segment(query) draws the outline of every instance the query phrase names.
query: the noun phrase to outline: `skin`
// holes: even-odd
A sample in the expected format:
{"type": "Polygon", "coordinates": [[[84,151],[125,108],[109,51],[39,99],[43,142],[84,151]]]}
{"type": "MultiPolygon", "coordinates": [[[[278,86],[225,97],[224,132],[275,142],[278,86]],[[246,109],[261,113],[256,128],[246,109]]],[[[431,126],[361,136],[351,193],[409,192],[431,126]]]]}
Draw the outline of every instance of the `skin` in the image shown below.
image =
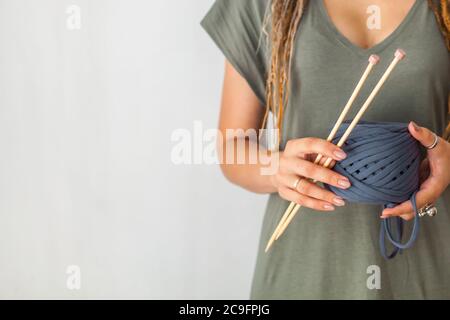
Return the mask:
{"type": "MultiPolygon", "coordinates": [[[[404,0],[400,1],[384,0],[359,0],[355,1],[335,0],[324,0],[325,6],[330,17],[337,29],[353,43],[358,46],[367,49],[382,41],[390,35],[400,24],[407,15],[414,4],[415,0],[404,0]],[[371,6],[376,6],[380,9],[381,29],[367,28],[367,20],[369,16],[367,9],[371,6]]],[[[370,15],[374,13],[370,10],[370,15]]]]}
{"type": "MultiPolygon", "coordinates": [[[[345,206],[345,201],[332,193],[306,179],[301,179],[294,190],[294,184],[300,177],[314,179],[344,189],[351,187],[348,179],[331,170],[322,167],[323,159],[319,165],[312,163],[318,153],[335,160],[330,165],[345,158],[345,152],[323,139],[312,137],[290,140],[283,151],[271,153],[261,149],[261,161],[255,164],[222,164],[221,168],[226,178],[233,183],[253,192],[266,194],[278,192],[281,197],[289,201],[293,201],[303,206],[320,211],[334,211],[336,206],[345,206]],[[278,169],[273,175],[262,175],[260,170],[268,160],[278,161],[278,169]]],[[[397,1],[387,0],[360,0],[356,1],[324,0],[329,15],[339,30],[353,43],[363,48],[369,48],[382,41],[401,23],[413,5],[414,0],[397,1]],[[382,18],[382,30],[369,30],[366,26],[367,15],[366,10],[369,5],[377,5],[381,8],[382,18]]],[[[230,63],[226,61],[219,129],[225,137],[225,129],[259,129],[264,115],[264,108],[245,80],[233,67],[230,63]]],[[[417,196],[417,204],[420,209],[428,203],[434,203],[446,189],[450,183],[450,143],[440,138],[437,147],[429,151],[421,166],[421,186],[417,196]]],[[[406,220],[413,219],[414,215],[411,202],[407,201],[399,206],[383,210],[381,218],[400,216],[406,220]]],[[[424,146],[429,146],[435,141],[432,131],[411,122],[408,131],[424,146]]],[[[224,150],[229,143],[244,139],[247,152],[257,142],[243,138],[227,139],[218,142],[219,151],[224,150]]]]}

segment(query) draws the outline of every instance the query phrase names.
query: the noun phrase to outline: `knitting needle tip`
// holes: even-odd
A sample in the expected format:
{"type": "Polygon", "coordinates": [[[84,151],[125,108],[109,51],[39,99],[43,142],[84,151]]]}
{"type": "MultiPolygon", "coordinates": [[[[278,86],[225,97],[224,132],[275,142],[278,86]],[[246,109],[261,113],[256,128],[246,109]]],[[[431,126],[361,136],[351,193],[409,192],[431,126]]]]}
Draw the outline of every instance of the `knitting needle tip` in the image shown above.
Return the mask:
{"type": "Polygon", "coordinates": [[[267,244],[267,245],[265,249],[265,253],[267,253],[271,247],[274,242],[273,240],[271,241],[267,244]]]}
{"type": "Polygon", "coordinates": [[[373,65],[379,64],[377,63],[380,61],[380,57],[378,55],[374,54],[369,57],[369,62],[373,65]]]}
{"type": "Polygon", "coordinates": [[[399,60],[405,59],[404,58],[406,55],[405,51],[401,49],[397,49],[395,53],[395,57],[399,60]]]}

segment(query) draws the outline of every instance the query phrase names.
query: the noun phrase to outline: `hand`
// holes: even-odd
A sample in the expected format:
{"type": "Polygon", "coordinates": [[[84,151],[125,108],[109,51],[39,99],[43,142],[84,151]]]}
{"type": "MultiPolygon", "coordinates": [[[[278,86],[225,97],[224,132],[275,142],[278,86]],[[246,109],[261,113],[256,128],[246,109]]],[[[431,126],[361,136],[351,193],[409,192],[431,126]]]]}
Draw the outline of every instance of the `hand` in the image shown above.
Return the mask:
{"type": "Polygon", "coordinates": [[[309,208],[321,211],[331,211],[335,210],[334,205],[341,206],[345,206],[345,201],[331,192],[309,181],[308,178],[344,189],[348,189],[351,185],[348,178],[322,166],[328,157],[334,159],[329,167],[332,168],[336,162],[345,159],[347,155],[340,148],[328,141],[316,138],[304,138],[293,140],[288,142],[284,151],[280,153],[280,157],[279,168],[277,174],[271,177],[271,181],[278,191],[281,197],[288,200],[309,208]],[[317,154],[322,154],[324,157],[319,164],[314,164],[317,154]],[[298,178],[302,178],[295,190],[294,186],[298,178]]]}
{"type": "MultiPolygon", "coordinates": [[[[416,197],[417,210],[429,203],[434,203],[446,189],[450,182],[450,143],[440,138],[437,146],[433,150],[428,150],[427,157],[421,164],[419,177],[421,185],[416,197]]],[[[395,207],[383,210],[381,218],[386,218],[395,216],[399,216],[406,220],[411,220],[415,215],[411,201],[407,201],[395,207]]],[[[434,141],[434,136],[432,132],[426,128],[417,126],[414,122],[411,122],[408,128],[412,136],[420,142],[424,146],[430,146],[434,141]]]]}

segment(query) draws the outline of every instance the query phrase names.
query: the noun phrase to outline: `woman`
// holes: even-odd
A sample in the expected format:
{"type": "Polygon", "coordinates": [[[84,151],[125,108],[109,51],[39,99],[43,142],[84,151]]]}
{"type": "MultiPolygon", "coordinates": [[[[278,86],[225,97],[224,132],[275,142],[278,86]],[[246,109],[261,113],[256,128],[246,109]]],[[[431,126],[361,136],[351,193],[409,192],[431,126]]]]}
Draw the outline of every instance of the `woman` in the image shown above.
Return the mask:
{"type": "MultiPolygon", "coordinates": [[[[347,178],[311,162],[315,154],[322,154],[339,161],[346,157],[344,151],[325,140],[363,71],[371,54],[376,54],[382,59],[369,78],[354,105],[354,110],[360,107],[392,60],[395,49],[403,48],[408,57],[399,64],[364,116],[367,121],[410,122],[408,130],[423,146],[430,147],[434,141],[433,132],[444,138],[449,119],[450,68],[449,55],[449,0],[442,0],[359,0],[355,1],[327,0],[296,1],[292,0],[217,0],[201,24],[227,57],[220,122],[220,129],[259,129],[265,122],[267,109],[278,115],[276,124],[281,130],[280,152],[270,155],[280,159],[278,171],[271,175],[261,175],[262,164],[222,164],[223,172],[230,181],[254,192],[271,194],[264,220],[251,294],[251,299],[401,299],[450,298],[450,180],[450,144],[443,138],[439,138],[437,146],[424,152],[421,170],[421,188],[417,196],[418,208],[432,202],[439,212],[435,218],[422,218],[420,235],[414,246],[391,260],[386,260],[379,254],[378,235],[381,219],[397,216],[409,221],[414,215],[410,201],[385,210],[379,206],[347,202],[322,187],[308,182],[307,177],[344,189],[351,187],[347,178]],[[264,247],[291,200],[303,207],[284,234],[267,254],[264,247]]],[[[224,140],[223,148],[236,139],[224,140]]],[[[247,141],[247,149],[255,142],[247,141]]]]}

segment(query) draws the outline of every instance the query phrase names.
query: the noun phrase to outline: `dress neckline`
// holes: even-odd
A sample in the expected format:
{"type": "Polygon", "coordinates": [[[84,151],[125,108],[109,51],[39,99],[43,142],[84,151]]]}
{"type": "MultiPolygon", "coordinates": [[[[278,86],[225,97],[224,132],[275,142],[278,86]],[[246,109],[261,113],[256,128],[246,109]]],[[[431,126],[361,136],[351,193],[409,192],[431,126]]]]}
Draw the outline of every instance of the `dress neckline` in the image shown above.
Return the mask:
{"type": "Polygon", "coordinates": [[[361,55],[369,55],[374,53],[378,53],[382,51],[400,35],[412,20],[420,4],[421,0],[416,0],[406,15],[398,26],[386,37],[381,41],[374,45],[368,48],[364,48],[354,43],[347,38],[336,26],[332,20],[328,12],[323,0],[317,0],[319,6],[319,10],[327,26],[332,32],[337,40],[345,46],[349,48],[353,51],[361,55]]]}

